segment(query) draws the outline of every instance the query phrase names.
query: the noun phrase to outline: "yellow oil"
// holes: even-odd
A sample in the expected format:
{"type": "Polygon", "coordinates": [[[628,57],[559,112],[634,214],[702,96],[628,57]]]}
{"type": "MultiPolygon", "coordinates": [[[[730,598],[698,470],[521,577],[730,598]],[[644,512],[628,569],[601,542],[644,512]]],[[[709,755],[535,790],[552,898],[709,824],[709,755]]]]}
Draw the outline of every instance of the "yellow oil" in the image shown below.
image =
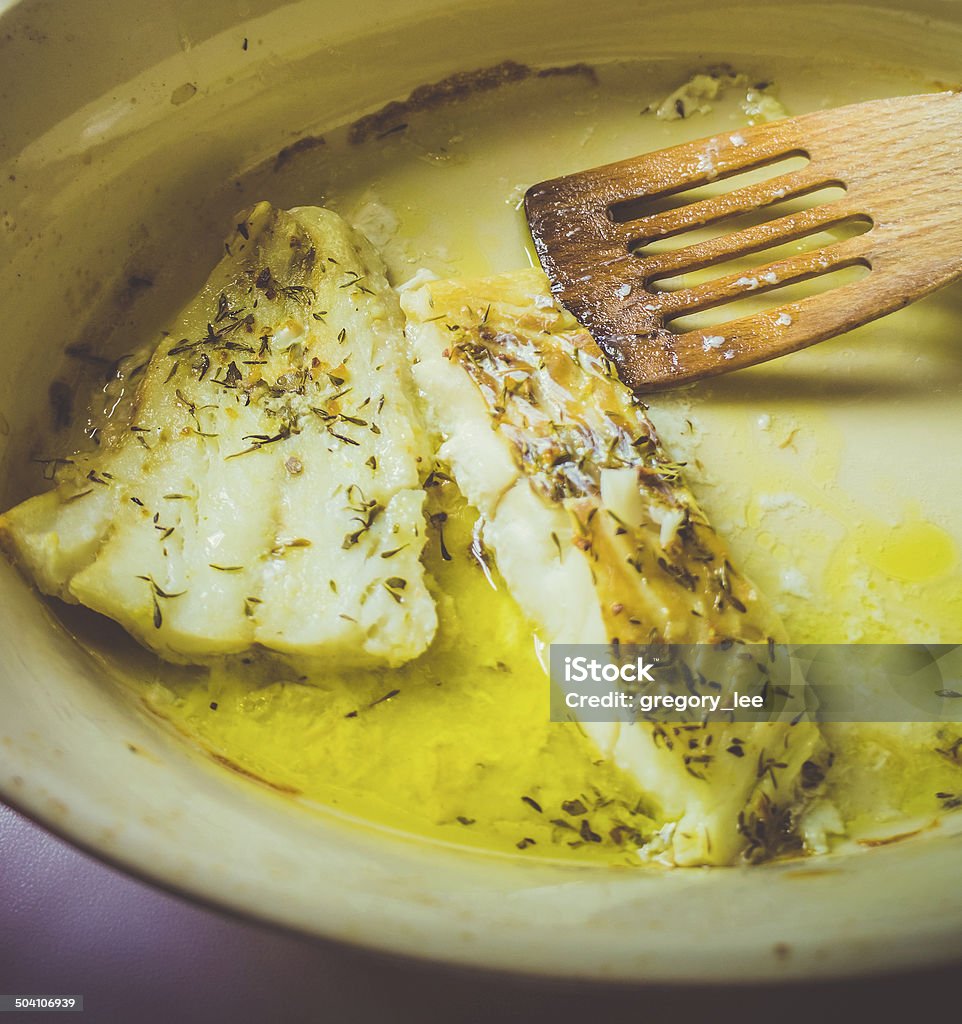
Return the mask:
{"type": "Polygon", "coordinates": [[[859,540],[859,550],[864,560],[892,580],[909,583],[921,583],[932,582],[947,578],[957,566],[957,551],[954,542],[945,530],[921,518],[908,518],[893,526],[866,524],[859,540]]]}
{"type": "Polygon", "coordinates": [[[206,680],[193,677],[176,683],[171,674],[142,690],[152,708],[217,757],[304,800],[438,840],[538,857],[629,863],[637,862],[635,833],[646,834],[653,823],[640,811],[638,786],[600,756],[577,726],[550,722],[544,672],[538,660],[531,630],[505,591],[495,569],[483,568],[471,551],[475,513],[460,500],[450,501],[442,534],[434,534],[424,559],[437,585],[440,630],[428,654],[400,668],[300,677],[263,663],[213,671],[206,680]]]}

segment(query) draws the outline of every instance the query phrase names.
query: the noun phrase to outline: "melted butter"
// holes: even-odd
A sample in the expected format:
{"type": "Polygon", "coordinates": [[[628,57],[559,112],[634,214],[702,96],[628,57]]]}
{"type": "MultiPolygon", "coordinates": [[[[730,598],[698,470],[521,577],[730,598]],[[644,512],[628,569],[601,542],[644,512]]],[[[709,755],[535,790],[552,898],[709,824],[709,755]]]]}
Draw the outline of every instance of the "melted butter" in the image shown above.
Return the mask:
{"type": "Polygon", "coordinates": [[[550,722],[545,677],[536,654],[532,633],[494,571],[489,570],[494,587],[470,552],[475,514],[461,502],[449,510],[443,536],[450,560],[441,557],[440,538],[434,534],[425,560],[437,583],[440,634],[426,655],[400,668],[298,678],[266,664],[215,670],[205,682],[192,678],[178,684],[168,678],[143,690],[152,708],[211,753],[312,803],[432,839],[514,853],[523,843],[524,855],[618,863],[636,862],[635,849],[625,828],[649,832],[652,822],[638,811],[638,787],[600,756],[576,725],[550,722]],[[571,814],[571,801],[581,801],[585,813],[571,814]],[[582,821],[588,821],[594,839],[582,837],[582,821]]]}
{"type": "MultiPolygon", "coordinates": [[[[708,407],[712,399],[681,398],[682,408],[667,409],[665,419],[685,451],[700,497],[741,564],[778,606],[793,640],[800,643],[957,642],[962,632],[962,581],[958,569],[960,496],[957,479],[938,485],[945,503],[908,496],[898,487],[885,494],[866,494],[865,478],[874,470],[885,476],[884,466],[852,469],[853,432],[843,413],[803,399],[791,404],[761,401],[738,417],[708,407]],[[682,413],[698,425],[697,436],[678,428],[677,419],[682,413]],[[732,461],[732,452],[752,452],[748,461],[732,461]]],[[[899,440],[896,430],[889,430],[879,402],[877,433],[903,449],[907,465],[925,458],[920,446],[928,444],[917,424],[903,426],[911,440],[899,440]]],[[[867,462],[875,460],[868,444],[867,462]]]]}
{"type": "Polygon", "coordinates": [[[858,542],[860,553],[864,559],[891,579],[911,583],[920,583],[945,578],[957,566],[957,548],[948,533],[933,523],[919,519],[908,519],[891,527],[882,525],[864,526],[858,542]]]}
{"type": "Polygon", "coordinates": [[[847,827],[849,835],[856,840],[903,831],[906,827],[931,824],[940,814],[942,801],[934,797],[938,793],[947,794],[951,800],[961,791],[959,766],[947,755],[959,734],[958,727],[919,723],[895,723],[865,724],[839,723],[823,727],[836,755],[835,775],[829,793],[847,827]]]}

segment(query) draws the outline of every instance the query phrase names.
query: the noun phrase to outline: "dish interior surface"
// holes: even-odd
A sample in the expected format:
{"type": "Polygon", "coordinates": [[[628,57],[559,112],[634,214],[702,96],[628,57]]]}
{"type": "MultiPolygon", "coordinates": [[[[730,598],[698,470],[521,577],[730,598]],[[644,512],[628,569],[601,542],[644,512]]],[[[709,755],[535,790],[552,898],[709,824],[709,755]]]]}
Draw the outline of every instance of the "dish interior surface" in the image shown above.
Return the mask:
{"type": "MultiPolygon", "coordinates": [[[[532,634],[470,555],[472,516],[458,505],[450,514],[451,564],[429,549],[426,562],[464,603],[450,613],[430,661],[367,679],[361,695],[334,678],[318,686],[236,670],[210,675],[167,667],[85,612],[38,608],[11,572],[7,579],[7,664],[21,666],[20,681],[10,679],[9,771],[2,781],[9,798],[86,845],[177,887],[304,929],[408,951],[562,973],[632,977],[643,954],[646,977],[722,976],[727,955],[744,976],[839,971],[883,963],[874,926],[945,904],[932,887],[958,843],[936,833],[907,844],[758,869],[625,875],[553,858],[631,863],[624,850],[556,847],[547,859],[516,850],[515,838],[551,832],[530,815],[523,794],[553,808],[601,780],[619,800],[631,792],[615,770],[592,778],[585,737],[550,722],[532,634]],[[846,886],[838,934],[857,939],[848,956],[828,962],[814,911],[766,922],[763,913],[801,878],[814,905],[846,886]],[[702,947],[673,963],[704,897],[722,907],[736,895],[747,931],[728,953],[702,947]],[[561,938],[548,938],[552,916],[583,920],[591,949],[579,958],[561,938]],[[502,927],[532,928],[537,952],[498,951],[493,935],[502,927]],[[863,903],[881,878],[898,880],[904,909],[863,903]],[[635,934],[632,921],[679,899],[672,921],[635,934]],[[334,898],[314,874],[336,867],[354,879],[334,898]],[[208,753],[273,788],[265,792],[210,765],[208,753]],[[430,715],[406,712],[405,697],[439,691],[430,715]],[[248,848],[232,860],[220,846],[223,835],[244,836],[248,848]],[[462,925],[440,924],[451,899],[462,915],[462,925]],[[471,770],[482,757],[494,763],[482,783],[471,770]],[[482,908],[490,892],[507,894],[497,911],[482,908]],[[479,839],[460,819],[491,822],[479,839]],[[357,757],[356,724],[372,756],[357,757]],[[452,850],[473,844],[505,856],[452,850]],[[164,851],[144,856],[158,834],[164,851]],[[62,775],[83,759],[72,784],[62,775]]],[[[53,430],[57,410],[16,396],[48,393],[52,373],[78,396],[95,388],[103,366],[83,356],[119,355],[156,333],[206,276],[234,213],[264,197],[277,206],[327,205],[361,228],[381,250],[395,285],[424,268],[442,277],[482,277],[532,262],[520,205],[524,189],[535,181],[749,123],[766,95],[794,114],[866,99],[952,87],[947,58],[962,42],[953,26],[934,45],[934,29],[883,10],[867,45],[865,11],[836,12],[852,51],[826,53],[789,29],[826,13],[797,4],[731,13],[738,26],[756,25],[762,46],[717,37],[698,4],[681,17],[655,5],[643,47],[598,34],[556,36],[527,45],[505,26],[499,5],[485,5],[477,16],[502,26],[482,45],[453,58],[442,42],[466,39],[466,5],[423,5],[430,40],[416,78],[401,72],[406,47],[421,31],[415,9],[396,23],[362,27],[330,17],[314,48],[294,55],[284,9],[232,28],[182,24],[177,49],[7,154],[0,204],[18,258],[1,275],[35,313],[0,394],[8,504],[37,489],[38,459],[82,436],[87,417],[76,409],[70,427],[53,430]],[[694,74],[707,70],[727,83],[705,112],[665,121],[652,110],[694,74]],[[371,118],[411,87],[462,71],[501,65],[500,84],[479,75],[413,106],[371,118]],[[386,55],[379,72],[357,60],[367,45],[386,55]],[[928,45],[929,62],[898,59],[928,45]]],[[[649,401],[652,419],[739,563],[776,604],[795,643],[953,643],[962,624],[962,454],[958,446],[962,365],[956,341],[962,291],[953,286],[879,323],[771,364],[649,401]]],[[[932,726],[835,727],[838,746],[882,769],[885,784],[842,792],[854,839],[881,840],[939,822],[929,795],[951,788],[957,768],[932,752],[932,726]],[[896,791],[908,771],[927,795],[896,791]]],[[[942,924],[929,923],[922,959],[958,953],[944,905],[942,924]]],[[[42,14],[23,4],[4,15],[23,34],[42,14]]]]}

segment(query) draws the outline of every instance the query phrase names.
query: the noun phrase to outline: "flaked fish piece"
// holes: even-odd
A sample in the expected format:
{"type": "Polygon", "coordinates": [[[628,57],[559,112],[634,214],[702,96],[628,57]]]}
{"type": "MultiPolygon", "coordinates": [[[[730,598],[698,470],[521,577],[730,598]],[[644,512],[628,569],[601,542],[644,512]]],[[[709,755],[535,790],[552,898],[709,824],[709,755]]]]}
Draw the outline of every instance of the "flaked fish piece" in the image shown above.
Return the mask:
{"type": "MultiPolygon", "coordinates": [[[[727,640],[763,645],[783,638],[782,626],[752,585],[732,564],[725,547],[684,482],[681,467],[667,456],[641,402],[622,386],[589,334],[552,299],[545,276],[533,269],[472,282],[432,281],[402,294],[414,358],[414,374],[441,440],[439,453],[462,491],[484,518],[483,537],[516,600],[548,643],[584,644],[715,643],[727,640]]],[[[805,792],[803,767],[825,755],[820,734],[810,723],[657,725],[583,722],[604,753],[633,773],[668,826],[663,832],[667,856],[678,864],[729,863],[741,853],[756,860],[792,845],[791,812],[805,792]]]]}
{"type": "Polygon", "coordinates": [[[428,456],[403,346],[403,317],[380,260],[370,245],[334,213],[314,207],[280,211],[263,202],[239,217],[222,259],[203,288],[160,341],[141,374],[127,419],[107,429],[100,450],[75,456],[59,470],[55,489],[24,502],[0,518],[0,541],[41,591],[91,608],[117,620],[140,641],[171,660],[191,662],[263,648],[299,659],[322,659],[341,664],[402,663],[426,650],[437,625],[420,558],[425,539],[421,469],[428,456]]]}

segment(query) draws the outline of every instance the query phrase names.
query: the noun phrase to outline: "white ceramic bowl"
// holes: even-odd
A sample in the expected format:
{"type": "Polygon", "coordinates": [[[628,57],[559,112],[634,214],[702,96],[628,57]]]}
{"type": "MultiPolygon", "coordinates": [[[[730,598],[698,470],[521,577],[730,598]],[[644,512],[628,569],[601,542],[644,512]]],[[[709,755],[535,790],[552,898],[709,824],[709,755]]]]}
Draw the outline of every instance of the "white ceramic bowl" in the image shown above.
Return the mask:
{"type": "MultiPolygon", "coordinates": [[[[835,976],[962,957],[962,834],[936,831],[912,841],[862,853],[758,868],[636,872],[530,864],[421,843],[322,813],[308,813],[218,768],[159,725],[107,679],[102,665],[78,646],[11,569],[0,568],[0,792],[6,800],[67,838],[124,868],[194,897],[308,933],[428,958],[559,976],[671,981],[835,976]]],[[[83,4],[27,2],[0,4],[0,216],[3,374],[0,378],[0,430],[10,498],[17,490],[16,472],[69,324],[118,277],[152,230],[174,231],[215,255],[222,219],[204,212],[209,188],[290,142],[290,126],[337,124],[453,72],[513,59],[537,64],[603,60],[654,47],[662,54],[824,54],[826,46],[895,65],[914,64],[951,80],[962,54],[962,7],[950,2],[839,4],[764,3],[724,7],[685,0],[528,0],[525,4],[455,0],[332,2],[89,0],[83,4]]]]}

